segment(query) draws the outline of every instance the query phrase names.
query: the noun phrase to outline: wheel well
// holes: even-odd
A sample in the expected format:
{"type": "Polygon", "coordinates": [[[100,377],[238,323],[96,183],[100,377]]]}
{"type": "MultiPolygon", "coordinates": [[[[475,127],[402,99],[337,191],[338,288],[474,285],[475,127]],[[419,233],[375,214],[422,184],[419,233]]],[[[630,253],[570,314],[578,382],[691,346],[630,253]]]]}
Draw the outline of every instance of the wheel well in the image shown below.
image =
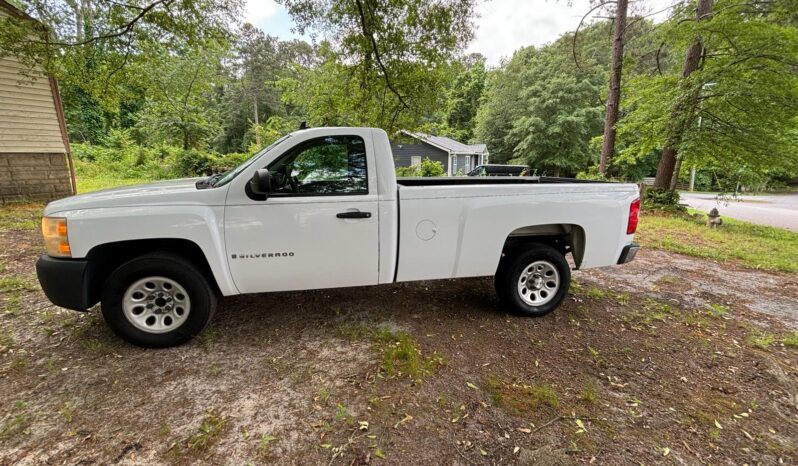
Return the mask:
{"type": "Polygon", "coordinates": [[[502,249],[502,258],[515,249],[525,247],[530,243],[536,243],[548,245],[565,255],[570,252],[578,269],[583,259],[585,242],[584,230],[578,225],[572,224],[545,224],[543,225],[532,225],[518,228],[508,235],[502,249]]]}
{"type": "Polygon", "coordinates": [[[198,269],[218,291],[218,286],[212,272],[209,264],[202,250],[196,243],[185,239],[169,238],[165,239],[154,239],[132,240],[107,243],[95,246],[88,253],[86,257],[90,268],[87,272],[88,282],[88,295],[92,304],[96,304],[101,298],[103,284],[111,273],[124,263],[134,258],[148,253],[167,252],[178,255],[195,265],[198,269]]]}

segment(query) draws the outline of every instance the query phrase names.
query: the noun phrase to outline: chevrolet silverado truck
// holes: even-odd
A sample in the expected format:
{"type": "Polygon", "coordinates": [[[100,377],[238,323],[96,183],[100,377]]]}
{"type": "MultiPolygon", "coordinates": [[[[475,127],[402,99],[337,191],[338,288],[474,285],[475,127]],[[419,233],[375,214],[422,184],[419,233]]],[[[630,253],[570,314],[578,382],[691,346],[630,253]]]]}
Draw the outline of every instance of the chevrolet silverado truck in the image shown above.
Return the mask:
{"type": "Polygon", "coordinates": [[[85,312],[99,302],[104,319],[114,332],[129,342],[146,348],[179,345],[199,334],[210,320],[221,297],[240,294],[360,286],[463,277],[494,276],[496,293],[503,309],[524,316],[542,316],[554,310],[566,296],[570,282],[569,253],[576,269],[621,264],[632,260],[639,248],[633,241],[640,205],[637,185],[537,177],[396,178],[389,138],[380,128],[308,128],[286,135],[233,170],[205,178],[182,179],[94,192],[50,202],[44,210],[42,225],[46,253],[37,260],[37,276],[48,299],[57,306],[85,312]]]}

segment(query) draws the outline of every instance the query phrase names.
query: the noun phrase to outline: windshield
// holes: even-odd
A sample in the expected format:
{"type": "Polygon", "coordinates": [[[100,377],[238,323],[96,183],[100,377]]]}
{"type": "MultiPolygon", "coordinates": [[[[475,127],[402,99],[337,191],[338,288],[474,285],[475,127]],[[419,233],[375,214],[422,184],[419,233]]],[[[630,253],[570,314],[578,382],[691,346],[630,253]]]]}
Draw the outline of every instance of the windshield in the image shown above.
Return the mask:
{"type": "Polygon", "coordinates": [[[291,136],[291,133],[280,138],[264,149],[263,149],[255,154],[249,159],[240,165],[219,175],[213,175],[214,180],[212,180],[211,185],[213,187],[223,186],[233,180],[236,176],[247,168],[257,160],[262,155],[291,136]]]}

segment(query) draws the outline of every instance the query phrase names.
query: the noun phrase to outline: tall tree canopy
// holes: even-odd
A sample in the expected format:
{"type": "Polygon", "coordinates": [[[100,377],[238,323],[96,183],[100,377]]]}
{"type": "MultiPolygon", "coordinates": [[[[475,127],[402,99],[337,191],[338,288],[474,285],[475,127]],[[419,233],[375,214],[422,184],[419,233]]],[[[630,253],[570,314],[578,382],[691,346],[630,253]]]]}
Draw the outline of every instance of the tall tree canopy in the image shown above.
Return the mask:
{"type": "Polygon", "coordinates": [[[488,144],[492,161],[500,163],[506,162],[529,163],[534,170],[551,174],[573,174],[584,169],[597,159],[597,154],[589,148],[591,139],[601,134],[603,109],[602,100],[609,60],[606,43],[609,23],[604,21],[592,24],[580,33],[580,40],[576,48],[572,50],[573,34],[565,35],[550,45],[539,48],[531,47],[521,49],[501,68],[490,74],[484,104],[479,110],[476,134],[479,141],[488,144]]]}
{"type": "Polygon", "coordinates": [[[441,79],[448,68],[448,64],[473,36],[472,16],[476,0],[398,0],[389,2],[378,0],[278,0],[288,8],[300,31],[323,36],[327,42],[322,65],[305,76],[308,81],[315,77],[319,80],[309,83],[311,98],[306,102],[310,120],[323,122],[338,119],[349,121],[361,114],[355,121],[379,126],[391,131],[412,122],[418,122],[435,111],[440,101],[438,93],[444,84],[441,79]],[[342,111],[337,113],[335,107],[317,108],[329,104],[331,99],[342,104],[342,111]],[[337,90],[329,79],[342,80],[342,86],[337,90]]]}
{"type": "Polygon", "coordinates": [[[23,60],[41,65],[62,80],[80,82],[83,89],[107,108],[116,107],[129,89],[128,83],[134,78],[129,72],[131,64],[147,60],[151,56],[145,51],[156,46],[177,53],[186,48],[227,41],[231,36],[231,25],[235,23],[242,7],[242,0],[132,0],[124,2],[76,0],[20,0],[20,7],[47,28],[45,33],[35,23],[12,16],[0,19],[0,55],[12,54],[23,60]]]}
{"type": "Polygon", "coordinates": [[[476,122],[476,115],[479,107],[482,103],[486,79],[485,59],[481,55],[475,54],[456,64],[462,68],[454,79],[449,90],[445,112],[445,120],[446,128],[442,129],[449,136],[462,141],[469,141],[473,139],[476,122]]]}
{"type": "MultiPolygon", "coordinates": [[[[685,2],[676,9],[670,19],[658,28],[657,35],[662,44],[659,54],[675,57],[631,79],[624,104],[628,112],[621,122],[619,135],[625,145],[622,157],[639,158],[671,145],[687,164],[731,170],[745,169],[761,171],[777,168],[794,171],[798,165],[798,42],[797,2],[793,0],[777,0],[766,2],[739,2],[731,0],[717,0],[711,13],[697,20],[694,2],[685,2]],[[682,58],[696,42],[700,37],[700,47],[695,70],[685,77],[682,67],[682,58]]],[[[672,163],[665,176],[664,188],[668,187],[673,168],[672,163]]]]}

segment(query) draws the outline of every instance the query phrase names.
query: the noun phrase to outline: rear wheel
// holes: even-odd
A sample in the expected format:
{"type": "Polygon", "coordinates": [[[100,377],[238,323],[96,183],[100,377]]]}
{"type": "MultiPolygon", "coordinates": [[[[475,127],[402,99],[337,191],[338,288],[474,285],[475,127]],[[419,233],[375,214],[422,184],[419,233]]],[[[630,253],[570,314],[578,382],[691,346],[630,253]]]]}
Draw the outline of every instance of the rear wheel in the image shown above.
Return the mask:
{"type": "Polygon", "coordinates": [[[105,284],[102,299],[102,313],[107,323],[115,333],[130,343],[144,347],[167,347],[182,344],[197,335],[205,328],[217,306],[216,294],[202,273],[191,263],[176,255],[155,253],[141,256],[123,264],[110,275],[105,284]]]}
{"type": "Polygon", "coordinates": [[[516,249],[516,254],[504,258],[495,277],[495,285],[498,297],[503,305],[508,307],[511,312],[522,316],[535,317],[546,315],[556,309],[567,294],[570,283],[570,268],[564,256],[558,251],[552,247],[540,244],[534,244],[523,250],[516,249]]]}

